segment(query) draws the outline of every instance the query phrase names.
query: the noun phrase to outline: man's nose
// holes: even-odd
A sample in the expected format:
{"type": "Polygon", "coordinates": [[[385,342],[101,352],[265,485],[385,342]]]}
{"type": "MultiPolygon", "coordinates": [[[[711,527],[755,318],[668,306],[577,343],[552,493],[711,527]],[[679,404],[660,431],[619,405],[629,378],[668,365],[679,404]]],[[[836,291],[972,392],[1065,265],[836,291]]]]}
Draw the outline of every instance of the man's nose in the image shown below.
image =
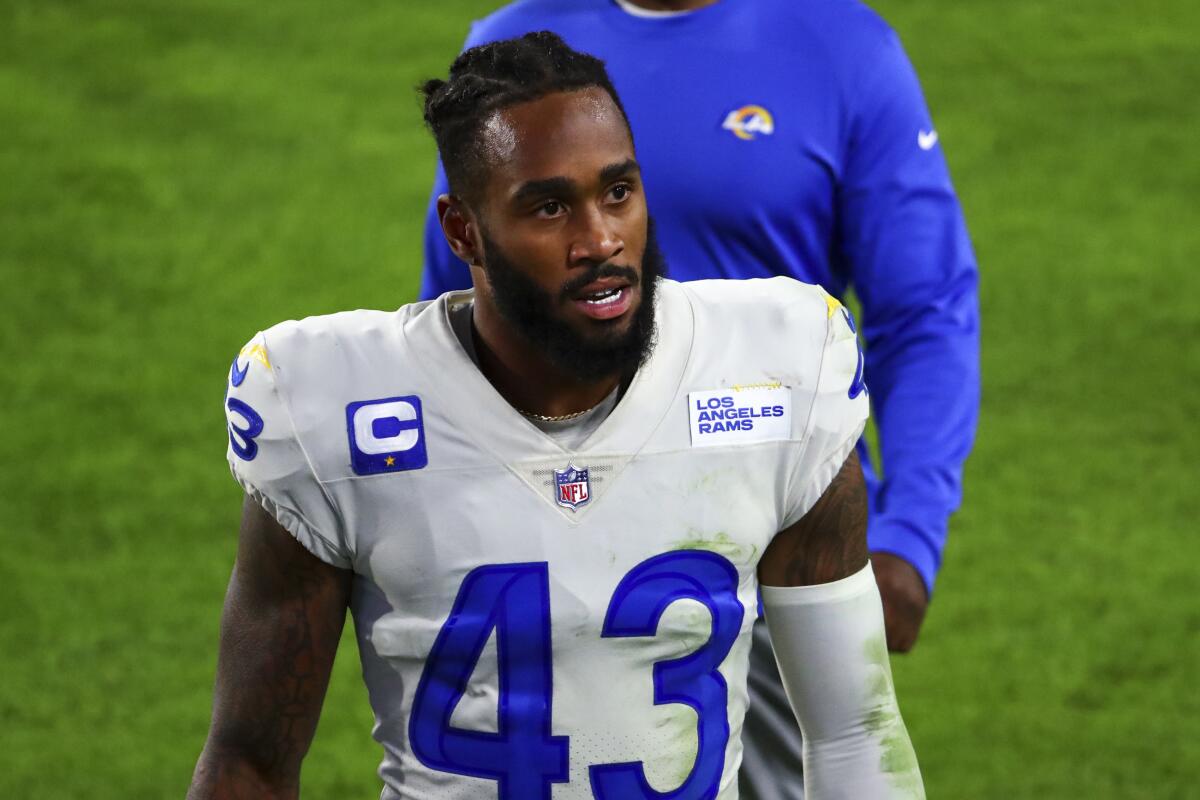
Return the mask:
{"type": "Polygon", "coordinates": [[[591,207],[579,219],[578,229],[573,238],[569,252],[569,261],[572,266],[605,263],[619,255],[624,250],[624,244],[611,217],[598,208],[591,207]]]}

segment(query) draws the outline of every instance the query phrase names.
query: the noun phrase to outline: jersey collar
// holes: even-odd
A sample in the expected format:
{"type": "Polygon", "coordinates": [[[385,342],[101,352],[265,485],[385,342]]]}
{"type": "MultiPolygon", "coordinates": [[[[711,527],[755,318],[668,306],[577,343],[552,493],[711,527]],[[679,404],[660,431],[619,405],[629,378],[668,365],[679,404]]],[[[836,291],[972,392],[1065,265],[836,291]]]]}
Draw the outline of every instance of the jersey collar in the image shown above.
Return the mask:
{"type": "Polygon", "coordinates": [[[561,458],[577,454],[632,456],[639,452],[666,416],[678,396],[681,382],[691,355],[694,321],[691,305],[678,282],[663,279],[656,296],[656,345],[610,416],[576,450],[566,450],[531,423],[499,394],[463,349],[452,327],[449,310],[455,305],[473,300],[473,291],[445,293],[404,325],[405,345],[418,355],[418,364],[437,399],[438,406],[445,409],[457,428],[483,449],[492,453],[503,463],[540,458],[561,458]]]}

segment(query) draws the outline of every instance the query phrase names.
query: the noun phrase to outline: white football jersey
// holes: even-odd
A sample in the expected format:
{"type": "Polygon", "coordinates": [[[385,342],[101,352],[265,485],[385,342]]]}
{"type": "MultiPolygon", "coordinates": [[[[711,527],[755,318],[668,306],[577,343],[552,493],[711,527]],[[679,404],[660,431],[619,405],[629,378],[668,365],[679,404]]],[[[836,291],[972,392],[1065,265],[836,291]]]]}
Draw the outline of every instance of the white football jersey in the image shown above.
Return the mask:
{"type": "Polygon", "coordinates": [[[777,279],[660,284],[657,345],[611,414],[579,448],[567,452],[504,401],[465,353],[450,325],[449,308],[472,299],[466,291],[391,312],[357,311],[282,323],[255,337],[233,362],[226,401],[230,463],[237,480],[318,558],[354,572],[352,611],[383,759],[384,798],[632,799],[678,790],[678,798],[736,798],[750,631],[757,612],[756,565],[774,535],[803,516],[826,488],[859,437],[867,414],[861,356],[849,314],[819,287],[777,279]]]}

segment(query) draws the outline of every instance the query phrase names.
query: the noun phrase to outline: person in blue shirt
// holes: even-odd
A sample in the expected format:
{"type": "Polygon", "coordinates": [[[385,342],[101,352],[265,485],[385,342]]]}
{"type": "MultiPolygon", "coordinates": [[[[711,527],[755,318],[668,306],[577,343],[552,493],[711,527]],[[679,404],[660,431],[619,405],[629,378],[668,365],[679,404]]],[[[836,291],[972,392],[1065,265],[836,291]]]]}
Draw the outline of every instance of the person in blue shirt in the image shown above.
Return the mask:
{"type": "MultiPolygon", "coordinates": [[[[967,230],[917,77],[895,33],[875,12],[854,0],[518,0],[472,26],[466,48],[543,29],[558,32],[572,47],[604,58],[628,113],[669,276],[678,280],[786,276],[821,285],[837,297],[852,289],[861,304],[860,330],[866,343],[864,370],[876,422],[882,464],[873,465],[864,444],[859,448],[870,492],[869,543],[883,601],[889,649],[903,653],[915,644],[942,557],[950,515],[960,503],[962,467],[972,445],[979,401],[977,270],[967,230]]],[[[751,704],[746,729],[741,796],[759,800],[801,797],[798,730],[778,681],[764,626],[758,625],[751,660],[751,704]]],[[[449,189],[439,166],[427,223],[422,298],[471,286],[468,268],[449,251],[436,214],[437,197],[449,189]]]]}

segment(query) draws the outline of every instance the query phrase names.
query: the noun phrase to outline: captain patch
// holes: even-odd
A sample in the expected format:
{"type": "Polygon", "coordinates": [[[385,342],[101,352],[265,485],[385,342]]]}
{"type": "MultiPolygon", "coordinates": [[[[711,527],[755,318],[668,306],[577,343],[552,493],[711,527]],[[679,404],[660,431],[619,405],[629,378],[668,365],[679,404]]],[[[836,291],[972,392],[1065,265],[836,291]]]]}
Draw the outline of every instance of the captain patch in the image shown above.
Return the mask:
{"type": "Polygon", "coordinates": [[[363,475],[421,469],[427,465],[428,459],[424,435],[421,402],[417,395],[354,402],[347,405],[346,414],[351,466],[356,474],[363,475]]]}
{"type": "Polygon", "coordinates": [[[791,388],[775,384],[769,384],[693,392],[688,395],[691,442],[693,447],[718,446],[790,439],[791,433],[791,388]]]}

